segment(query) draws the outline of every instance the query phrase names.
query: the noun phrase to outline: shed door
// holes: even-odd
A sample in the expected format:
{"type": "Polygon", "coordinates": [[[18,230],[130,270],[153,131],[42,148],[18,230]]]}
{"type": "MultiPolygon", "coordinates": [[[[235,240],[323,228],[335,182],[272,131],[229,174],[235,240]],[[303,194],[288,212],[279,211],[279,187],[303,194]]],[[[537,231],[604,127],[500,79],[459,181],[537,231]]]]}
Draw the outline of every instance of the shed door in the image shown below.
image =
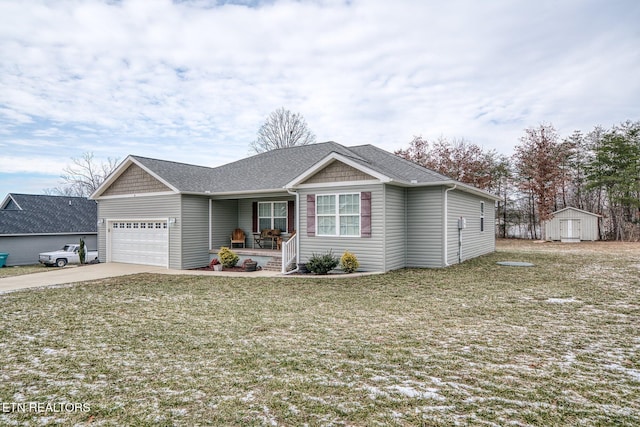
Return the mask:
{"type": "Polygon", "coordinates": [[[146,220],[124,221],[114,221],[109,223],[109,239],[108,262],[117,262],[168,267],[168,225],[166,220],[146,220]]]}
{"type": "Polygon", "coordinates": [[[569,241],[580,240],[580,219],[564,219],[560,221],[560,226],[561,240],[567,240],[569,241]]]}

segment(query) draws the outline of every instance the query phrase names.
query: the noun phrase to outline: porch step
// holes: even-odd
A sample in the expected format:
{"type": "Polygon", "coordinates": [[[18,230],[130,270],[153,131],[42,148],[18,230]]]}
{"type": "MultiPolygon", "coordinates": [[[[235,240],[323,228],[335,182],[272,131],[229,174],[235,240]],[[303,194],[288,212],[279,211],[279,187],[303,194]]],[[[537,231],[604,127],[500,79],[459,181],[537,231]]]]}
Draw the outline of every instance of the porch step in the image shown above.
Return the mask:
{"type": "Polygon", "coordinates": [[[262,265],[262,269],[266,271],[281,271],[282,265],[282,257],[273,257],[266,265],[262,265]]]}

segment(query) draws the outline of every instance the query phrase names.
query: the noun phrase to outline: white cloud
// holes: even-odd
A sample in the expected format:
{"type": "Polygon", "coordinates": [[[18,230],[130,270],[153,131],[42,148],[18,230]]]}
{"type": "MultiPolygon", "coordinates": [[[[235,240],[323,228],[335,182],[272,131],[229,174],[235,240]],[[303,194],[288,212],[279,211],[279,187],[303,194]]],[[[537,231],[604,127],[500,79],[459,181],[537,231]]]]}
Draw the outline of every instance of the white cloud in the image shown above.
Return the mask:
{"type": "MultiPolygon", "coordinates": [[[[60,145],[57,155],[69,157],[89,150],[122,158],[129,153],[174,159],[187,162],[218,164],[244,156],[260,125],[271,111],[282,106],[303,114],[320,141],[332,139],[347,145],[369,143],[391,150],[407,145],[413,135],[462,137],[509,154],[525,127],[551,121],[564,133],[638,118],[640,87],[640,37],[637,29],[640,7],[634,0],[610,2],[572,0],[563,2],[463,1],[304,1],[234,2],[220,6],[216,1],[125,0],[121,2],[60,0],[40,2],[1,2],[0,9],[0,142],[31,139],[60,145]]],[[[34,155],[24,148],[11,156],[34,155]]]]}

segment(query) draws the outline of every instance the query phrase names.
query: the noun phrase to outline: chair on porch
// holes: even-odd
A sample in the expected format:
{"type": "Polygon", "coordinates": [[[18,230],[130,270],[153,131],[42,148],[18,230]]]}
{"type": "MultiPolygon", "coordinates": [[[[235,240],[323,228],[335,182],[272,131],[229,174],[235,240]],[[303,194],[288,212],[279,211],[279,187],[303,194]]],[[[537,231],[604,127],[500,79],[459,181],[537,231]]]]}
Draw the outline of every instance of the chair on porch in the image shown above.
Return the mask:
{"type": "Polygon", "coordinates": [[[241,243],[243,249],[245,246],[245,234],[243,230],[238,228],[233,231],[233,232],[231,236],[231,248],[234,248],[234,244],[240,245],[241,243]]]}
{"type": "MultiPolygon", "coordinates": [[[[277,239],[277,250],[281,250],[282,248],[283,238],[280,236],[278,236],[277,239]]],[[[294,229],[286,240],[287,241],[291,240],[294,236],[295,236],[296,232],[294,229]]]]}

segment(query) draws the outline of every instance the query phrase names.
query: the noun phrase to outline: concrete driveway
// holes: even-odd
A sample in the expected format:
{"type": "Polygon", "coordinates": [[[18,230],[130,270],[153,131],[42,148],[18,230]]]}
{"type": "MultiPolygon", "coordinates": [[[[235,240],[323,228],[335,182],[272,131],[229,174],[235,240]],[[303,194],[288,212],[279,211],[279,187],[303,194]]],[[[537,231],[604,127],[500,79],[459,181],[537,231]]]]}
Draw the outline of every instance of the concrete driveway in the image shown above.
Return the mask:
{"type": "Polygon", "coordinates": [[[82,266],[67,266],[63,268],[59,268],[51,267],[51,271],[8,277],[4,278],[0,278],[0,292],[29,288],[57,285],[81,282],[121,276],[142,273],[167,273],[167,268],[140,265],[117,263],[102,263],[82,266]]]}
{"type": "Polygon", "coordinates": [[[82,266],[69,265],[63,268],[50,267],[49,271],[10,277],[0,278],[0,293],[10,291],[22,289],[76,283],[142,273],[148,273],[172,275],[193,275],[239,277],[271,277],[278,276],[279,272],[268,271],[264,270],[250,273],[221,271],[221,272],[190,270],[177,270],[160,267],[120,263],[102,263],[82,266]]]}

